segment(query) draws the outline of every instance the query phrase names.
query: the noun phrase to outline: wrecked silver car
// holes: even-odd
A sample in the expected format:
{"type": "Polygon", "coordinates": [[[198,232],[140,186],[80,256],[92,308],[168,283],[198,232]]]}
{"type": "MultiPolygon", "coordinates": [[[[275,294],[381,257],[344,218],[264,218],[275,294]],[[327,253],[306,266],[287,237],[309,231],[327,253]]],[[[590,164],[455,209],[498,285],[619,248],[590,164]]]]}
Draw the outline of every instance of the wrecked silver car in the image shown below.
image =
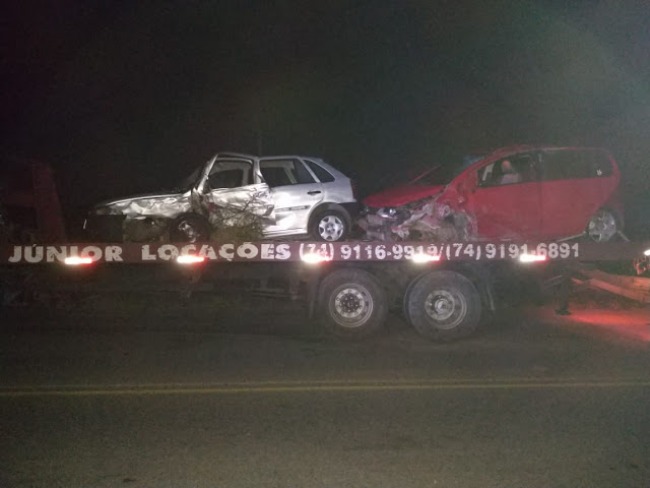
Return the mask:
{"type": "Polygon", "coordinates": [[[616,162],[607,151],[595,148],[536,146],[513,146],[496,150],[480,156],[468,156],[460,166],[441,165],[430,169],[406,184],[388,189],[366,198],[364,214],[358,223],[369,239],[390,240],[430,240],[435,241],[486,240],[565,239],[584,235],[596,242],[606,242],[622,232],[623,210],[618,194],[620,175],[616,162]]]}
{"type": "Polygon", "coordinates": [[[214,230],[226,228],[245,228],[253,231],[248,237],[276,237],[308,235],[317,240],[336,241],[344,239],[349,233],[357,206],[350,179],[334,168],[318,158],[295,156],[281,156],[261,157],[231,153],[220,153],[198,168],[173,192],[138,195],[100,203],[92,209],[83,227],[95,238],[105,241],[134,241],[169,240],[175,242],[195,242],[208,240],[214,230]]]}

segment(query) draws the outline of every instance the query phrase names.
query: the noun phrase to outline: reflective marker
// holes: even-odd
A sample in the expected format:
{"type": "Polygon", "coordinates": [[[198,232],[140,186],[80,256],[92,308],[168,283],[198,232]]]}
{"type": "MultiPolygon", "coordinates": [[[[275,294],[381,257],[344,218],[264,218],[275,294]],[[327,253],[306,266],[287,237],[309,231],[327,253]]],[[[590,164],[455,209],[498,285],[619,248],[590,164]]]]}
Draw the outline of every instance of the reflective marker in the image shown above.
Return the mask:
{"type": "Polygon", "coordinates": [[[438,255],[434,255],[419,253],[412,255],[411,259],[414,263],[421,264],[440,261],[440,256],[438,255]]]}
{"type": "Polygon", "coordinates": [[[540,255],[524,253],[519,256],[519,261],[523,263],[527,263],[538,262],[546,261],[547,257],[544,255],[540,255]]]}
{"type": "Polygon", "coordinates": [[[206,260],[204,256],[190,255],[181,255],[176,258],[177,263],[182,264],[195,264],[202,263],[206,260]]]}
{"type": "Polygon", "coordinates": [[[650,256],[650,249],[646,249],[644,252],[645,257],[646,256],[650,256]]]}
{"type": "Polygon", "coordinates": [[[305,253],[301,258],[305,263],[312,264],[319,264],[324,262],[331,261],[331,258],[327,256],[317,253],[305,253]]]}
{"type": "Polygon", "coordinates": [[[64,264],[72,266],[85,265],[92,264],[93,262],[92,258],[88,257],[70,256],[71,257],[66,257],[64,260],[64,264]]]}

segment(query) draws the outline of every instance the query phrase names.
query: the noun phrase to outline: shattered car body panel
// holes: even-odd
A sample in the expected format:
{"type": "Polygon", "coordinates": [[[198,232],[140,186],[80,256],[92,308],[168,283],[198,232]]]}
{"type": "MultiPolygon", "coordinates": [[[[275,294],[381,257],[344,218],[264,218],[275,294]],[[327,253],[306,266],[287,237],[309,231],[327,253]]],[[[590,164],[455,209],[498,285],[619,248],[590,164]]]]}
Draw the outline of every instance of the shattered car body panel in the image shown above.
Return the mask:
{"type": "Polygon", "coordinates": [[[274,220],[273,212],[274,206],[270,191],[266,184],[256,184],[240,188],[216,190],[200,195],[198,212],[204,212],[212,226],[222,225],[229,226],[245,225],[253,218],[258,217],[267,220],[274,220]]]}
{"type": "Polygon", "coordinates": [[[622,224],[622,209],[617,193],[620,177],[618,168],[613,158],[604,150],[592,148],[514,146],[496,150],[484,156],[470,158],[447,180],[433,183],[416,181],[372,195],[365,199],[366,215],[358,222],[368,238],[388,240],[424,239],[440,241],[498,239],[510,240],[523,239],[559,239],[580,235],[593,225],[594,217],[605,212],[611,224],[607,231],[597,235],[598,239],[607,240],[620,231],[622,224]]]}
{"type": "Polygon", "coordinates": [[[127,217],[150,216],[174,218],[184,212],[190,211],[192,207],[190,195],[190,192],[175,194],[149,194],[136,196],[129,198],[99,203],[95,208],[96,215],[123,215],[127,217]]]}
{"type": "Polygon", "coordinates": [[[135,196],[101,203],[95,206],[86,220],[85,228],[103,240],[136,241],[164,239],[172,224],[183,229],[188,225],[184,220],[189,216],[194,224],[204,222],[201,227],[216,229],[231,227],[254,226],[268,236],[278,236],[304,234],[308,232],[312,217],[323,203],[342,205],[341,209],[350,204],[356,204],[349,179],[320,159],[297,156],[277,156],[261,158],[254,156],[231,153],[220,153],[198,168],[182,183],[179,191],[135,196]]]}

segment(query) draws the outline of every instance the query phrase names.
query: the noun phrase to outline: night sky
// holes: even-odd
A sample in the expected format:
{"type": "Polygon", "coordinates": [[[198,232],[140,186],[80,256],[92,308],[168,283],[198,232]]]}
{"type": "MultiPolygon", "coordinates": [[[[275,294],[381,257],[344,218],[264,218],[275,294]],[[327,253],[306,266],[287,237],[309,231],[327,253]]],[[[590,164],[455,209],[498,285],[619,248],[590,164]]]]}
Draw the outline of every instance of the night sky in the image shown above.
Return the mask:
{"type": "Polygon", "coordinates": [[[459,160],[463,152],[515,143],[595,145],[610,148],[624,169],[627,194],[650,193],[650,6],[646,0],[562,2],[504,1],[244,1],[141,1],[60,0],[49,2],[16,1],[4,9],[2,23],[2,129],[0,145],[3,152],[46,161],[55,167],[66,205],[83,206],[104,198],[169,186],[218,151],[307,154],[323,157],[355,178],[366,193],[398,179],[407,167],[459,160]]]}

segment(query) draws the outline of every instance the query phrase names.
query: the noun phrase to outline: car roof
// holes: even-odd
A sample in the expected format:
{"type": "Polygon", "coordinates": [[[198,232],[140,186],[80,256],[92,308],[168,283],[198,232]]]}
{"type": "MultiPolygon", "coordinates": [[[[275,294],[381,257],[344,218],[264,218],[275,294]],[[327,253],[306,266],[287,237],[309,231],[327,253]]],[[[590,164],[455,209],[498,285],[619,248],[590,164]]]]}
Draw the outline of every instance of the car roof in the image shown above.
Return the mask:
{"type": "Polygon", "coordinates": [[[270,155],[260,156],[242,153],[232,152],[221,152],[216,154],[215,158],[218,159],[230,157],[252,160],[267,159],[294,158],[307,159],[319,162],[323,161],[322,159],[314,156],[296,155],[284,154],[286,155],[270,155]]]}
{"type": "Polygon", "coordinates": [[[523,144],[519,145],[512,145],[485,151],[475,152],[482,155],[479,159],[484,159],[505,156],[522,152],[533,151],[556,150],[595,150],[609,152],[605,149],[600,147],[584,146],[560,146],[544,144],[534,145],[523,144]]]}

